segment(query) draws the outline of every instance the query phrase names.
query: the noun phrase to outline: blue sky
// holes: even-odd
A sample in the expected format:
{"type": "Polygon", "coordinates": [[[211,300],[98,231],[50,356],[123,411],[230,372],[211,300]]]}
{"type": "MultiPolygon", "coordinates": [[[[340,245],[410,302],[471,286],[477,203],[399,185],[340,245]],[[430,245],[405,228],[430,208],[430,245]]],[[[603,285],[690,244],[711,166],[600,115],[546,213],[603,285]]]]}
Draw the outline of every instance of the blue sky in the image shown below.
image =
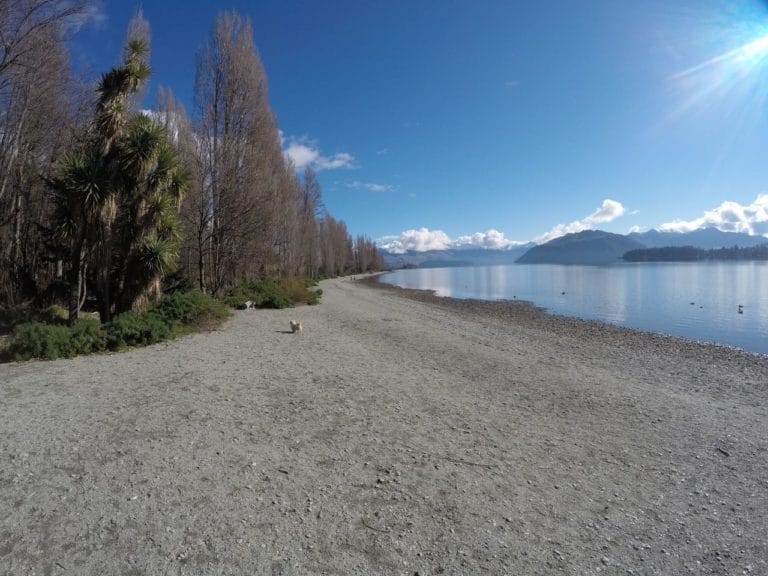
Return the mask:
{"type": "MultiPolygon", "coordinates": [[[[512,241],[542,240],[588,227],[623,233],[639,228],[690,229],[704,225],[768,235],[768,39],[768,6],[760,0],[540,0],[529,2],[506,0],[333,0],[277,0],[217,2],[158,0],[143,3],[144,15],[152,27],[153,85],[168,85],[191,112],[196,52],[208,35],[217,11],[231,8],[252,19],[256,43],[269,79],[270,101],[284,137],[284,148],[298,164],[317,168],[327,208],[355,234],[363,233],[399,249],[471,244],[500,247],[512,241]]],[[[136,4],[127,1],[103,0],[91,21],[73,41],[73,63],[94,76],[117,61],[126,26],[136,4]]]]}

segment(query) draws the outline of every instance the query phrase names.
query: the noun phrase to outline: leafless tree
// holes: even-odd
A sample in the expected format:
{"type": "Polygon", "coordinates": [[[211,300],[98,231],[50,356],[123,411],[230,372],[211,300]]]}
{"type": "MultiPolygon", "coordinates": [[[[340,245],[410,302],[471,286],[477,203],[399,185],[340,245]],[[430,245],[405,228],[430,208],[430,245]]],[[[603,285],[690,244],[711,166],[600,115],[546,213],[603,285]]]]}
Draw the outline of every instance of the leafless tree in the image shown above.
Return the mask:
{"type": "Polygon", "coordinates": [[[217,17],[210,37],[198,55],[195,89],[195,115],[201,169],[200,180],[204,202],[197,198],[198,209],[206,211],[197,221],[198,230],[192,232],[207,244],[200,247],[198,279],[207,278],[207,289],[214,293],[240,280],[253,277],[275,265],[274,228],[281,188],[286,185],[285,163],[282,156],[276,123],[268,103],[266,76],[253,41],[251,23],[234,13],[224,12],[217,17]]]}
{"type": "Polygon", "coordinates": [[[0,0],[0,91],[5,90],[12,81],[7,73],[15,68],[30,69],[40,63],[35,49],[40,36],[49,36],[54,32],[59,35],[67,25],[74,25],[88,13],[91,3],[85,0],[0,0]]]}
{"type": "Polygon", "coordinates": [[[60,26],[51,23],[35,26],[25,32],[22,50],[14,57],[12,52],[0,74],[3,85],[0,96],[0,303],[35,296],[55,274],[55,263],[42,260],[46,252],[42,230],[49,211],[45,189],[44,177],[70,139],[77,88],[69,76],[67,55],[60,26]]]}
{"type": "Polygon", "coordinates": [[[354,247],[355,267],[354,272],[371,272],[383,269],[383,259],[375,243],[371,239],[364,235],[358,235],[355,240],[354,247]]]}
{"type": "Polygon", "coordinates": [[[157,92],[157,99],[155,107],[159,121],[163,124],[166,132],[178,154],[179,161],[189,175],[188,191],[185,200],[180,207],[180,218],[182,226],[182,239],[179,262],[179,269],[191,282],[196,283],[201,290],[208,284],[202,274],[205,268],[202,260],[205,254],[205,248],[210,240],[210,213],[207,197],[207,191],[202,180],[203,168],[201,162],[202,156],[199,152],[199,143],[191,121],[183,105],[175,97],[171,90],[161,86],[157,92]]]}

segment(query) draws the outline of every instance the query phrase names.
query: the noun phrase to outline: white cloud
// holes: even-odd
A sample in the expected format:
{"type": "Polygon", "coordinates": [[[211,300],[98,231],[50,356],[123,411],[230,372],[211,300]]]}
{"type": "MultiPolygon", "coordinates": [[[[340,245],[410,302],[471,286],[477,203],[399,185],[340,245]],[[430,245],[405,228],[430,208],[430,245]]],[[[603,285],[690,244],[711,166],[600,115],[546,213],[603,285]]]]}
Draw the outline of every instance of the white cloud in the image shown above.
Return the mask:
{"type": "Polygon", "coordinates": [[[443,250],[451,247],[452,242],[446,233],[440,230],[436,230],[432,231],[426,228],[421,228],[417,230],[412,229],[402,232],[397,236],[390,236],[379,240],[379,247],[393,253],[400,254],[410,251],[414,251],[443,250]]]}
{"type": "Polygon", "coordinates": [[[306,138],[285,138],[281,131],[280,136],[283,145],[287,142],[288,146],[283,151],[284,155],[293,162],[295,169],[299,171],[307,167],[311,167],[317,171],[345,168],[354,168],[354,158],[351,154],[344,152],[337,153],[331,156],[322,155],[319,149],[314,142],[306,138]]]}
{"type": "Polygon", "coordinates": [[[330,157],[319,155],[315,162],[315,167],[318,171],[323,170],[345,168],[354,168],[354,157],[350,154],[343,152],[341,153],[337,153],[330,157]]]}
{"type": "MultiPolygon", "coordinates": [[[[98,29],[103,27],[109,19],[105,9],[103,1],[98,1],[89,3],[84,5],[83,9],[75,14],[65,19],[64,24],[69,31],[78,32],[84,27],[91,26],[98,29]]],[[[60,0],[56,7],[60,12],[69,9],[75,5],[71,0],[60,0]]]]}
{"type": "Polygon", "coordinates": [[[471,235],[467,235],[452,239],[444,232],[440,230],[430,230],[426,228],[407,230],[396,236],[387,236],[377,241],[379,247],[392,253],[401,254],[407,251],[415,251],[419,252],[431,250],[443,250],[453,248],[470,246],[491,249],[503,249],[524,243],[508,239],[503,232],[491,229],[485,232],[478,232],[471,235]]]}
{"type": "Polygon", "coordinates": [[[303,144],[297,143],[292,143],[284,150],[284,154],[293,162],[296,170],[302,170],[316,161],[319,156],[319,152],[315,149],[303,144]]]}
{"type": "Polygon", "coordinates": [[[502,249],[517,245],[523,244],[523,242],[512,240],[505,237],[505,233],[493,229],[483,232],[478,232],[468,236],[461,236],[454,242],[458,246],[467,246],[465,245],[494,249],[502,249]]]}
{"type": "Polygon", "coordinates": [[[647,231],[647,227],[643,227],[638,225],[633,225],[628,231],[628,233],[643,233],[647,231]]]}
{"type": "Polygon", "coordinates": [[[384,192],[389,192],[394,190],[393,186],[388,184],[384,184],[368,182],[354,181],[346,184],[346,187],[353,189],[360,190],[367,190],[371,192],[375,192],[379,193],[384,192]]]}
{"type": "Polygon", "coordinates": [[[625,209],[621,203],[610,199],[605,199],[600,207],[591,214],[582,219],[566,224],[559,224],[541,236],[535,238],[535,242],[540,243],[545,243],[551,240],[567,234],[579,232],[590,229],[596,224],[608,223],[625,214],[625,209]]]}
{"type": "Polygon", "coordinates": [[[608,199],[605,199],[600,208],[584,219],[584,222],[589,224],[609,222],[621,216],[625,213],[625,209],[622,204],[616,201],[608,199]]]}
{"type": "Polygon", "coordinates": [[[768,236],[768,194],[762,194],[757,196],[753,203],[745,206],[733,201],[726,201],[716,208],[706,211],[702,217],[690,221],[676,220],[661,225],[658,230],[670,232],[688,232],[702,228],[713,227],[726,232],[739,232],[754,235],[768,236]]]}

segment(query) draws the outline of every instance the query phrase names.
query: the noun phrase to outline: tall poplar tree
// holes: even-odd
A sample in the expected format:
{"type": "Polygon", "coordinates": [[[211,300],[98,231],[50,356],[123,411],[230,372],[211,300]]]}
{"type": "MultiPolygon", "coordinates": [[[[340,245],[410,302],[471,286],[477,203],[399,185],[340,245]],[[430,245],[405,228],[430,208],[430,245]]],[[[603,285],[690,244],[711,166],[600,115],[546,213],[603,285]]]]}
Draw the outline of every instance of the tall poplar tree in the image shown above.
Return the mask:
{"type": "Polygon", "coordinates": [[[198,229],[194,233],[202,240],[198,277],[207,279],[207,289],[214,293],[240,280],[253,278],[266,272],[276,261],[275,242],[275,225],[279,204],[285,201],[286,167],[282,154],[276,122],[269,107],[266,76],[253,40],[253,32],[249,19],[243,19],[233,11],[218,14],[209,38],[198,55],[194,95],[196,127],[198,135],[203,199],[192,199],[203,212],[197,220],[198,229]]]}

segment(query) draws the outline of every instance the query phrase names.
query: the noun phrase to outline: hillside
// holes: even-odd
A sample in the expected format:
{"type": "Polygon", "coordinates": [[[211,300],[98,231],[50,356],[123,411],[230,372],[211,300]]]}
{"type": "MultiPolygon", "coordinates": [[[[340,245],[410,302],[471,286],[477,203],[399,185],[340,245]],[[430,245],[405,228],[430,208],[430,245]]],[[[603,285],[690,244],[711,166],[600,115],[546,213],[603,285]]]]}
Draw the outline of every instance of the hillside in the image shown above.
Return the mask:
{"type": "Polygon", "coordinates": [[[645,248],[642,244],[625,236],[597,230],[587,230],[580,232],[566,235],[530,249],[516,261],[520,264],[572,264],[597,265],[614,263],[620,260],[625,253],[631,250],[645,248]]]}

